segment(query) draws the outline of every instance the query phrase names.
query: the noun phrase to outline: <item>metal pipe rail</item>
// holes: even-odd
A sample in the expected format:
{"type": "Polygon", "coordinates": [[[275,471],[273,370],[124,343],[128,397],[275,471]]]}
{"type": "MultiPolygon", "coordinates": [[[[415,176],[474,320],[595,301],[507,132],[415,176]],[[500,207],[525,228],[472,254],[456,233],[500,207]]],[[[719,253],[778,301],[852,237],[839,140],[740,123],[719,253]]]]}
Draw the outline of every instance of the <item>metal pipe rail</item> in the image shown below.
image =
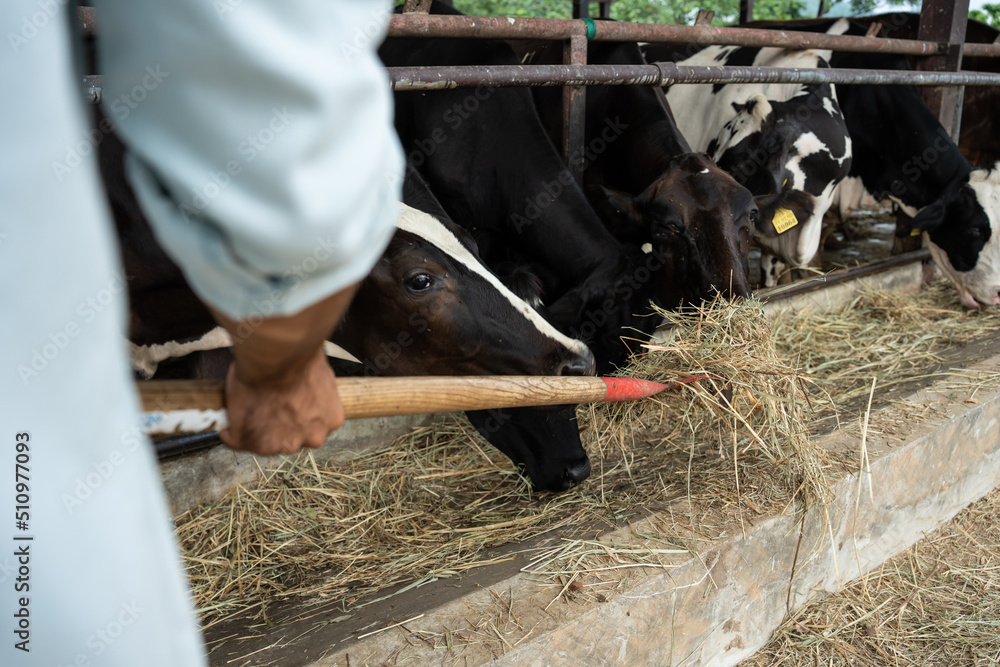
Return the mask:
{"type": "Polygon", "coordinates": [[[936,42],[913,40],[874,38],[846,35],[832,35],[794,31],[723,27],[674,25],[609,21],[586,22],[578,19],[557,19],[408,14],[391,16],[387,37],[528,39],[565,40],[575,35],[588,37],[594,41],[622,42],[627,41],[682,43],[793,48],[799,49],[814,48],[844,51],[863,51],[927,56],[942,53],[943,45],[936,42]]]}
{"type": "MultiPolygon", "coordinates": [[[[542,87],[592,85],[652,85],[661,86],[682,83],[730,83],[875,84],[929,86],[946,85],[1000,85],[1000,73],[960,72],[933,72],[902,70],[819,69],[737,67],[704,67],[678,66],[673,63],[656,63],[649,65],[556,65],[488,66],[396,67],[386,68],[394,91],[422,91],[477,87],[542,87]]],[[[102,95],[102,77],[98,75],[84,76],[85,95],[91,103],[99,103],[102,95]]]]}
{"type": "Polygon", "coordinates": [[[394,91],[420,91],[483,86],[494,87],[514,87],[518,86],[541,87],[575,85],[652,85],[659,86],[688,83],[727,83],[880,84],[928,86],[949,85],[1000,85],[1000,73],[914,71],[908,70],[819,69],[703,66],[680,66],[667,62],[647,65],[573,65],[398,67],[387,68],[394,91]]]}

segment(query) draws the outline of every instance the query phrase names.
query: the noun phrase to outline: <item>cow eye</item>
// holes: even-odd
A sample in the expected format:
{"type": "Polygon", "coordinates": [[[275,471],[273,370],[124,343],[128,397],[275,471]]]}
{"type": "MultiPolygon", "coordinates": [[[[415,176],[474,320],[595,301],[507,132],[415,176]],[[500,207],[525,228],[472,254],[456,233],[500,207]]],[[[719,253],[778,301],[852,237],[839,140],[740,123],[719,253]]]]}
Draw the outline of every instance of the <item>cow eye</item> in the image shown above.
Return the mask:
{"type": "Polygon", "coordinates": [[[430,276],[424,273],[419,273],[407,279],[405,283],[407,288],[411,291],[416,292],[421,292],[430,288],[433,282],[430,276]]]}
{"type": "Polygon", "coordinates": [[[752,226],[756,227],[758,225],[760,217],[759,210],[755,208],[750,211],[748,217],[749,222],[752,226]]]}

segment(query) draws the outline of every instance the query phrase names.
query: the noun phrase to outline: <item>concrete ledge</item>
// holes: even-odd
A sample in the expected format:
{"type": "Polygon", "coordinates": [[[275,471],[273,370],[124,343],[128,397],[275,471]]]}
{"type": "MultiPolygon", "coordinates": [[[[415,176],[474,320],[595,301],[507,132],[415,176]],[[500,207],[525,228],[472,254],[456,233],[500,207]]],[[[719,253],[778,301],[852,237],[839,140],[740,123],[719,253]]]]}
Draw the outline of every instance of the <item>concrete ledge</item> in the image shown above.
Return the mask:
{"type": "MultiPolygon", "coordinates": [[[[818,312],[842,308],[851,302],[863,288],[894,292],[903,295],[916,294],[920,289],[924,278],[922,263],[918,261],[890,268],[875,274],[853,280],[837,283],[809,292],[782,299],[778,298],[764,304],[764,312],[770,317],[806,312],[818,312]]],[[[775,288],[774,293],[780,294],[782,288],[775,288]]],[[[821,283],[821,279],[816,280],[821,283]]]]}
{"type": "Polygon", "coordinates": [[[651,577],[620,597],[525,645],[496,662],[501,665],[570,665],[611,664],[734,665],[763,646],[787,613],[825,592],[833,592],[902,551],[1000,484],[1000,396],[994,396],[974,409],[931,430],[904,447],[873,461],[870,474],[848,476],[836,486],[836,499],[830,512],[832,528],[823,530],[822,507],[809,512],[803,524],[788,516],[774,517],[753,528],[745,538],[730,540],[704,553],[701,558],[667,574],[651,577]]]}
{"type": "MultiPolygon", "coordinates": [[[[323,667],[352,664],[451,664],[460,651],[462,664],[533,665],[734,665],[762,646],[787,613],[867,572],[909,546],[1000,484],[1000,390],[977,390],[978,405],[969,402],[953,381],[945,380],[873,413],[868,447],[872,460],[869,472],[849,474],[836,483],[825,528],[822,507],[815,507],[803,517],[783,515],[763,519],[742,535],[720,539],[694,556],[676,557],[670,570],[648,570],[625,592],[602,603],[551,605],[559,589],[542,585],[521,573],[505,578],[446,603],[423,607],[398,595],[393,615],[379,620],[376,627],[391,630],[359,640],[355,637],[326,637],[329,654],[319,660],[288,662],[323,667]],[[459,632],[480,618],[497,618],[497,596],[510,601],[507,613],[523,630],[507,633],[503,655],[457,649],[452,653],[421,638],[459,632]],[[920,425],[908,416],[918,403],[933,420],[920,425]],[[423,613],[399,627],[391,625],[423,613]]],[[[664,516],[648,518],[601,537],[601,541],[647,545],[639,536],[657,533],[664,516]]],[[[830,447],[860,444],[857,437],[840,433],[828,438],[830,447]]],[[[1000,354],[975,367],[994,375],[1000,367],[1000,354]]],[[[316,635],[308,642],[314,646],[324,638],[316,635]]]]}

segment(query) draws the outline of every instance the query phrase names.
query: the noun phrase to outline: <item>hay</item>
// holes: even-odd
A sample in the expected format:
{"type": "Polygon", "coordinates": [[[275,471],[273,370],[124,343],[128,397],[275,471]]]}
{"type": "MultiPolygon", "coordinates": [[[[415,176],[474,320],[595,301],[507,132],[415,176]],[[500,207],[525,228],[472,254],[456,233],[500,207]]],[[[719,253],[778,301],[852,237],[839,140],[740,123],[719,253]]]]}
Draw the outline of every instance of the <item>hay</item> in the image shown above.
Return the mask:
{"type": "Polygon", "coordinates": [[[971,505],[938,531],[836,594],[799,610],[778,629],[767,646],[743,664],[753,667],[785,665],[870,665],[874,664],[952,666],[998,664],[1000,656],[1000,490],[971,505]]]}
{"type": "Polygon", "coordinates": [[[818,416],[866,401],[872,378],[877,377],[880,391],[919,378],[929,378],[948,350],[992,335],[1000,325],[1000,314],[997,310],[971,311],[961,307],[954,289],[947,281],[939,279],[916,295],[903,297],[894,293],[864,288],[848,306],[836,312],[781,318],[774,325],[774,344],[796,369],[817,388],[818,416]]]}
{"type": "MultiPolygon", "coordinates": [[[[823,502],[828,474],[845,462],[810,445],[809,434],[819,426],[818,415],[837,406],[840,385],[867,388],[873,373],[921,374],[922,364],[935,358],[938,342],[911,343],[928,335],[929,322],[947,331],[948,342],[976,336],[975,316],[933,300],[946,292],[938,288],[927,302],[915,301],[922,316],[890,312],[888,300],[875,293],[858,300],[846,314],[855,334],[834,318],[810,318],[780,323],[773,335],[754,300],[733,306],[717,304],[670,315],[675,325],[670,343],[653,346],[622,374],[666,381],[700,371],[711,376],[640,403],[587,405],[578,410],[582,438],[592,460],[593,476],[571,492],[537,495],[506,458],[487,444],[464,418],[442,417],[385,448],[346,463],[316,463],[309,454],[290,460],[255,484],[237,487],[228,497],[177,517],[177,530],[202,624],[207,628],[237,614],[251,613],[268,626],[267,607],[292,599],[306,606],[337,603],[346,619],[359,606],[376,601],[378,590],[403,585],[401,592],[507,559],[496,547],[545,535],[562,540],[535,548],[529,575],[551,582],[560,596],[594,600],[615,593],[645,569],[669,567],[670,555],[767,515],[800,506],[795,498],[823,502]],[[591,538],[604,527],[667,510],[672,518],[644,549],[622,544],[598,544],[591,538]],[[863,337],[880,335],[870,325],[873,315],[893,323],[894,341],[879,343],[885,353],[867,361],[858,355],[876,346],[863,337]],[[672,504],[685,500],[687,516],[674,516],[672,504]],[[891,346],[899,344],[905,353],[887,361],[891,346]],[[815,342],[829,336],[832,351],[826,352],[815,342]]],[[[461,638],[446,634],[432,641],[455,642],[461,638]]]]}

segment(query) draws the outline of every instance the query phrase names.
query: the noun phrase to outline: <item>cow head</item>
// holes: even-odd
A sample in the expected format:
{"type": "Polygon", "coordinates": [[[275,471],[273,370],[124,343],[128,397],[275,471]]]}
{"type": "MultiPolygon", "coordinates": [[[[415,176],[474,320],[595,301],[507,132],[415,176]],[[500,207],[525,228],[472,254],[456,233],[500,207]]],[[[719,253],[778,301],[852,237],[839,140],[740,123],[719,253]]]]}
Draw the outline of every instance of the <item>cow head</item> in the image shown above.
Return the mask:
{"type": "Polygon", "coordinates": [[[793,218],[787,214],[779,215],[784,224],[758,227],[757,242],[769,253],[794,266],[808,264],[819,250],[823,216],[831,204],[837,184],[846,177],[851,166],[852,148],[845,120],[831,85],[803,86],[802,92],[787,101],[773,102],[761,94],[753,95],[741,104],[733,104],[736,115],[725,124],[708,148],[720,167],[730,173],[757,197],[798,190],[803,196],[794,198],[801,208],[793,218]],[[767,233],[777,227],[777,234],[767,233]]]}
{"type": "Polygon", "coordinates": [[[592,468],[581,442],[573,405],[536,408],[518,408],[483,411],[471,411],[466,413],[470,421],[488,441],[510,458],[531,481],[536,489],[550,491],[565,491],[588,477],[592,468]]]}
{"type": "Polygon", "coordinates": [[[936,264],[951,281],[958,291],[963,305],[970,308],[1000,305],[1000,162],[992,170],[978,169],[971,172],[966,183],[964,179],[948,189],[942,198],[919,211],[908,227],[904,227],[897,233],[904,235],[915,229],[926,233],[929,248],[936,264]]]}
{"type": "Polygon", "coordinates": [[[451,223],[403,205],[396,232],[388,247],[358,291],[351,308],[333,339],[364,363],[370,372],[389,375],[429,374],[452,375],[511,374],[520,375],[581,375],[593,373],[594,357],[583,343],[563,335],[505,286],[478,260],[474,243],[465,231],[451,223]]]}
{"type": "Polygon", "coordinates": [[[653,274],[653,290],[663,307],[672,308],[688,303],[699,303],[718,292],[728,297],[749,296],[748,267],[749,244],[754,232],[757,210],[751,193],[718,167],[709,157],[703,154],[687,153],[673,159],[668,169],[642,192],[635,196],[601,186],[590,187],[591,201],[619,239],[642,246],[648,258],[635,272],[643,268],[653,274]]]}

